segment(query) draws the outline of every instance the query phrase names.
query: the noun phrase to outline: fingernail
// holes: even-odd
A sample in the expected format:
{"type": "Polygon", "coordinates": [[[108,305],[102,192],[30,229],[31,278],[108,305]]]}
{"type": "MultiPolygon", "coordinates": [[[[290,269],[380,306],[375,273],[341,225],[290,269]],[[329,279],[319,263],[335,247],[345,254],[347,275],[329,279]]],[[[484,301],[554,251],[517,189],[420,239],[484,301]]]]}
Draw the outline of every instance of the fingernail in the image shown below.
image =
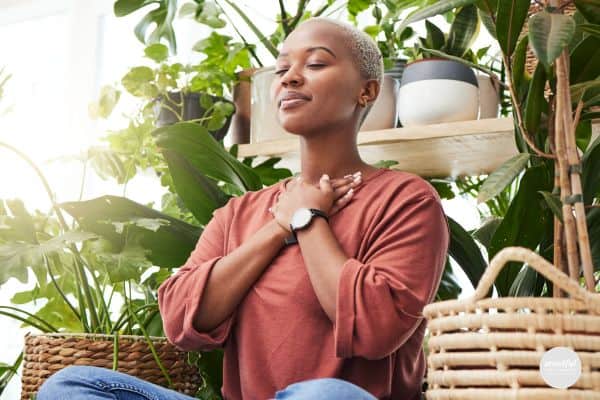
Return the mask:
{"type": "Polygon", "coordinates": [[[353,174],[348,174],[343,177],[345,178],[350,178],[354,176],[353,174]]]}
{"type": "Polygon", "coordinates": [[[356,172],[352,175],[356,177],[358,176],[362,176],[362,172],[360,171],[356,172]]]}
{"type": "Polygon", "coordinates": [[[325,174],[321,177],[325,179],[325,180],[329,180],[330,179],[328,175],[326,174],[325,174]]]}
{"type": "Polygon", "coordinates": [[[354,177],[354,181],[355,183],[359,183],[362,179],[362,178],[359,174],[359,176],[354,177]]]}
{"type": "Polygon", "coordinates": [[[351,196],[353,193],[353,188],[352,188],[350,189],[349,189],[346,195],[349,196],[351,196]]]}

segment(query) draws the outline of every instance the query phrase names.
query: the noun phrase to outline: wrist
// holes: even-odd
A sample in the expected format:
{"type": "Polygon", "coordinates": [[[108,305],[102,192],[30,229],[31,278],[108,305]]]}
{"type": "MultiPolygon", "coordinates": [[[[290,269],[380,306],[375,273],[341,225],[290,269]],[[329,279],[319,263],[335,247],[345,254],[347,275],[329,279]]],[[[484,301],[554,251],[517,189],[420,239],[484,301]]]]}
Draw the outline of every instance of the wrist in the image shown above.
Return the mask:
{"type": "Polygon", "coordinates": [[[279,223],[276,219],[274,219],[270,221],[271,228],[275,239],[283,241],[283,240],[289,236],[290,232],[282,226],[279,223]]]}

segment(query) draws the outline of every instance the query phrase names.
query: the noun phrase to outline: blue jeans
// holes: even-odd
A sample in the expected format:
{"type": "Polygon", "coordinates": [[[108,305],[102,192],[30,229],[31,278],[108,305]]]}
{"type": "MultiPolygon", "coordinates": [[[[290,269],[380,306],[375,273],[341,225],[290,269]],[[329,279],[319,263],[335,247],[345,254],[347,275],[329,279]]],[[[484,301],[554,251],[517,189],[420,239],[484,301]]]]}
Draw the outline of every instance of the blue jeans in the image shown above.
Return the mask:
{"type": "MultiPolygon", "coordinates": [[[[103,368],[84,366],[71,366],[63,369],[51,376],[41,387],[37,395],[37,400],[180,400],[194,400],[194,398],[145,381],[129,375],[103,368]]],[[[292,384],[275,394],[275,399],[306,400],[336,400],[340,399],[349,400],[377,400],[374,396],[357,386],[349,382],[333,378],[320,378],[292,384]]]]}

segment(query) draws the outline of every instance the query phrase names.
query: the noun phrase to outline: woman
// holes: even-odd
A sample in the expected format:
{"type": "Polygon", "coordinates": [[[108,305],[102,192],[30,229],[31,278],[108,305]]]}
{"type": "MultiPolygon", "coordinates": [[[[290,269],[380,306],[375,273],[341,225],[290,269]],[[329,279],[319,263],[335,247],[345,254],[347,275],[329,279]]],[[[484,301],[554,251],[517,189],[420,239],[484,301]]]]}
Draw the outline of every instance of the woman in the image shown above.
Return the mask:
{"type": "MultiPolygon", "coordinates": [[[[347,24],[316,17],[301,24],[283,43],[276,65],[276,78],[273,87],[279,121],[286,130],[299,137],[301,154],[301,176],[232,199],[215,213],[185,265],[159,288],[159,303],[166,333],[171,341],[184,350],[225,349],[222,393],[225,399],[420,399],[425,363],[422,347],[425,325],[421,312],[437,291],[445,261],[449,235],[439,197],[430,185],[417,176],[385,168],[374,168],[361,160],[356,144],[357,131],[380,90],[383,69],[380,53],[371,38],[347,24]]],[[[54,375],[42,389],[38,399],[58,399],[55,389],[86,380],[79,386],[109,394],[85,395],[90,399],[115,399],[188,399],[179,395],[120,374],[102,370],[102,375],[86,367],[66,369],[54,375]],[[109,383],[118,381],[122,386],[108,387],[109,383]],[[153,395],[132,395],[135,390],[153,395]],[[82,380],[82,372],[92,376],[82,380]],[[126,384],[129,392],[119,389],[126,384]]]]}

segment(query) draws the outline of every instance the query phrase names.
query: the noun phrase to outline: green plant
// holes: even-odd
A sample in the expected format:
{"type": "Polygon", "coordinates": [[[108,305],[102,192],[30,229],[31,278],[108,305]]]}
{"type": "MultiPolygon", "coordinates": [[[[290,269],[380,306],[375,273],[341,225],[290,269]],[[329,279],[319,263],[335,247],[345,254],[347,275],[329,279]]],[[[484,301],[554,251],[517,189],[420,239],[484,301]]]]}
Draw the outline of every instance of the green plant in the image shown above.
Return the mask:
{"type": "MultiPolygon", "coordinates": [[[[417,21],[457,7],[476,5],[480,17],[500,47],[510,95],[515,125],[515,140],[522,154],[508,161],[482,183],[477,182],[479,201],[487,203],[492,217],[473,234],[486,248],[490,259],[503,247],[515,245],[524,246],[535,250],[559,267],[567,264],[555,255],[566,254],[562,230],[564,216],[577,212],[588,223],[577,227],[585,272],[595,265],[596,274],[600,264],[598,202],[600,187],[600,138],[590,144],[591,120],[597,116],[592,107],[599,105],[600,40],[594,33],[598,28],[600,8],[595,2],[575,1],[577,11],[573,17],[560,13],[569,2],[545,4],[546,8],[526,21],[530,2],[504,0],[454,1],[439,1],[436,5],[416,11],[401,23],[401,28],[417,21]],[[568,142],[573,139],[582,154],[581,159],[575,165],[573,174],[581,176],[582,196],[571,197],[571,189],[553,177],[565,150],[556,140],[564,131],[568,142]],[[528,42],[534,50],[539,62],[533,76],[529,77],[524,68],[525,57],[528,42]],[[520,37],[525,22],[529,24],[528,35],[520,37]],[[569,74],[565,74],[565,65],[570,65],[569,74]],[[585,259],[586,247],[591,258],[585,259]],[[550,93],[545,93],[546,87],[550,87],[550,93]],[[562,100],[571,97],[571,103],[562,100]]],[[[497,277],[495,285],[500,295],[551,295],[551,289],[545,280],[528,267],[514,263],[497,277]]],[[[592,277],[590,288],[595,285],[592,277]]]]}

